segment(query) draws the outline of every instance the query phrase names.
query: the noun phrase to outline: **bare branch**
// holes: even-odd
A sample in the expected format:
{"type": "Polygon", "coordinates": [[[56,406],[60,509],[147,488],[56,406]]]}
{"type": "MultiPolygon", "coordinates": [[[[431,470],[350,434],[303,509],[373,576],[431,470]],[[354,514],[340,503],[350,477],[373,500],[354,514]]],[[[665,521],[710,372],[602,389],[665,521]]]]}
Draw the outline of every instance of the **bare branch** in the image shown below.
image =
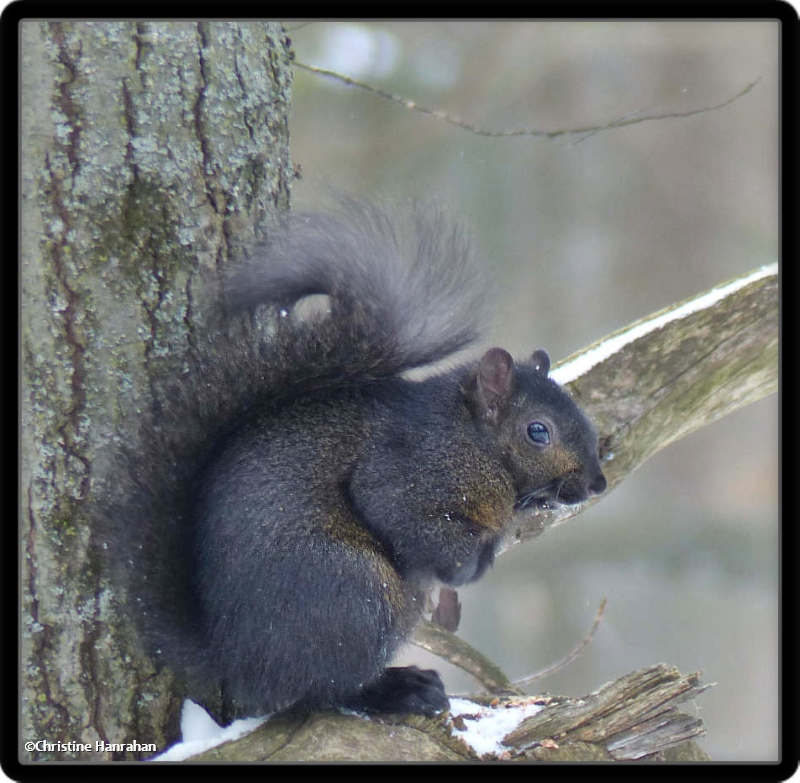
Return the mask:
{"type": "Polygon", "coordinates": [[[460,668],[475,678],[483,688],[491,693],[506,692],[520,692],[498,666],[453,633],[432,622],[422,621],[415,630],[411,643],[434,654],[460,668]]]}
{"type": "Polygon", "coordinates": [[[483,688],[491,694],[507,693],[523,693],[521,689],[536,680],[541,679],[565,667],[577,658],[591,641],[601,621],[607,602],[604,597],[598,609],[592,626],[586,635],[566,656],[537,672],[512,681],[501,671],[499,667],[454,633],[434,622],[424,621],[417,626],[411,643],[436,655],[461,669],[474,677],[483,688]]]}
{"type": "Polygon", "coordinates": [[[314,66],[298,61],[294,61],[294,66],[301,69],[339,82],[348,86],[357,88],[402,106],[407,109],[431,116],[474,134],[486,137],[517,137],[522,136],[547,138],[551,139],[562,136],[577,135],[584,136],[616,128],[657,120],[688,117],[724,108],[751,91],[760,80],[760,77],[748,84],[734,95],[717,104],[684,111],[663,112],[633,116],[628,115],[612,120],[607,123],[574,128],[549,130],[530,128],[522,128],[499,130],[493,130],[482,128],[441,110],[428,107],[404,97],[330,70],[314,66]]]}
{"type": "Polygon", "coordinates": [[[678,705],[697,696],[713,684],[701,684],[698,673],[683,676],[676,668],[660,663],[624,676],[581,699],[564,699],[525,720],[502,741],[510,747],[528,751],[529,757],[541,760],[575,760],[574,753],[585,759],[585,744],[602,748],[611,760],[636,760],[650,757],[705,732],[700,718],[677,712],[678,705]]]}
{"type": "Polygon", "coordinates": [[[528,685],[536,680],[541,679],[554,673],[567,666],[572,662],[579,657],[582,652],[591,641],[594,636],[603,616],[608,601],[604,597],[597,611],[593,624],[586,636],[565,656],[561,659],[536,672],[520,678],[516,679],[513,684],[516,687],[523,687],[528,685]]]}
{"type": "Polygon", "coordinates": [[[541,706],[537,712],[519,723],[503,737],[500,757],[509,760],[579,761],[650,760],[693,761],[709,759],[691,740],[705,732],[700,718],[678,711],[678,706],[702,693],[709,686],[700,682],[698,673],[683,675],[672,666],[658,664],[630,673],[581,698],[554,696],[537,697],[521,700],[517,697],[494,699],[492,708],[484,709],[479,702],[471,713],[444,714],[432,719],[419,716],[383,716],[372,721],[352,714],[322,712],[308,716],[293,712],[276,715],[246,737],[216,747],[190,759],[194,762],[403,761],[468,761],[479,757],[462,739],[469,725],[484,720],[489,712],[509,714],[523,703],[541,706]]]}

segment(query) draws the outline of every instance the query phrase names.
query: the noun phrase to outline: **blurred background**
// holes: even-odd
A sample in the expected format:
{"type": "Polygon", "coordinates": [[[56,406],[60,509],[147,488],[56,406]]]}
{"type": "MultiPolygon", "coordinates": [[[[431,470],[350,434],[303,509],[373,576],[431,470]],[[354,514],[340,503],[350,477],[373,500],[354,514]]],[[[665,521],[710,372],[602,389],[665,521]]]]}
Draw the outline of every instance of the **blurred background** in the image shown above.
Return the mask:
{"type": "MultiPolygon", "coordinates": [[[[777,259],[779,244],[779,23],[770,21],[646,22],[286,22],[298,62],[336,71],[489,130],[582,128],[645,115],[682,112],[720,104],[758,79],[753,89],[726,107],[688,117],[643,122],[626,127],[553,139],[483,137],[316,74],[296,69],[291,135],[293,159],[303,170],[293,189],[293,207],[301,209],[330,205],[330,189],[398,201],[419,197],[438,200],[471,226],[477,250],[498,289],[484,346],[497,343],[520,355],[545,346],[555,362],[617,327],[777,259]]],[[[699,742],[714,760],[766,760],[778,758],[779,572],[778,405],[774,396],[700,430],[657,455],[593,508],[539,539],[506,552],[482,581],[459,591],[463,607],[460,635],[499,664],[513,680],[558,660],[587,633],[602,597],[609,599],[605,617],[591,645],[568,668],[533,684],[531,691],[580,696],[633,669],[662,661],[718,684],[686,708],[704,718],[708,734],[699,742]]],[[[403,659],[440,667],[452,693],[476,689],[471,679],[412,648],[403,659]]]]}

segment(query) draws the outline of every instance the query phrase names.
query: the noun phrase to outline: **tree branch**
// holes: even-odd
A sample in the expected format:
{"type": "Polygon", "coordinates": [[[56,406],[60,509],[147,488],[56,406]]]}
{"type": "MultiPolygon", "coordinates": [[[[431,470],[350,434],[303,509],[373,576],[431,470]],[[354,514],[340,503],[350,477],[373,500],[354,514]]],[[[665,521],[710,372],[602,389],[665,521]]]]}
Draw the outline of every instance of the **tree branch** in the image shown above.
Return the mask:
{"type": "Polygon", "coordinates": [[[364,91],[402,106],[407,109],[428,115],[479,136],[496,138],[526,136],[553,139],[561,136],[578,135],[585,136],[612,129],[645,122],[673,118],[683,118],[721,109],[731,104],[752,90],[759,81],[760,77],[749,83],[734,95],[719,103],[709,106],[683,111],[660,112],[635,116],[627,115],[610,121],[604,124],[590,125],[574,128],[547,130],[532,128],[522,128],[499,130],[493,130],[482,128],[446,112],[419,104],[415,101],[330,70],[313,66],[296,60],[292,63],[295,67],[364,91]]]}
{"type": "Polygon", "coordinates": [[[469,730],[482,722],[517,711],[517,725],[500,733],[498,749],[481,757],[514,760],[572,761],[655,760],[687,761],[709,759],[691,740],[705,732],[700,718],[677,711],[678,705],[701,694],[709,686],[700,683],[698,674],[682,675],[674,667],[658,664],[630,673],[582,698],[542,697],[493,699],[491,707],[477,702],[463,712],[463,705],[433,719],[416,716],[385,716],[371,721],[355,715],[329,712],[310,715],[288,714],[274,717],[244,738],[215,747],[191,759],[195,762],[400,761],[469,761],[480,757],[467,742],[469,730]],[[518,708],[530,707],[536,713],[524,719],[518,708]]]}
{"type": "Polygon", "coordinates": [[[589,631],[562,659],[558,660],[542,669],[531,674],[518,678],[513,682],[514,686],[519,688],[524,687],[537,680],[549,676],[554,673],[567,666],[579,657],[583,651],[591,641],[599,626],[607,604],[607,599],[604,597],[597,611],[592,625],[589,631]]]}
{"type": "Polygon", "coordinates": [[[637,760],[649,757],[704,733],[701,719],[677,712],[677,705],[694,698],[712,685],[701,684],[697,673],[684,676],[675,668],[660,663],[628,674],[581,699],[565,699],[525,720],[503,739],[505,745],[538,760],[573,760],[585,757],[582,745],[587,742],[596,750],[603,749],[607,760],[637,760]]]}
{"type": "Polygon", "coordinates": [[[411,640],[413,644],[446,660],[474,677],[490,694],[506,691],[519,692],[499,667],[455,634],[432,622],[422,621],[417,627],[411,640]]]}

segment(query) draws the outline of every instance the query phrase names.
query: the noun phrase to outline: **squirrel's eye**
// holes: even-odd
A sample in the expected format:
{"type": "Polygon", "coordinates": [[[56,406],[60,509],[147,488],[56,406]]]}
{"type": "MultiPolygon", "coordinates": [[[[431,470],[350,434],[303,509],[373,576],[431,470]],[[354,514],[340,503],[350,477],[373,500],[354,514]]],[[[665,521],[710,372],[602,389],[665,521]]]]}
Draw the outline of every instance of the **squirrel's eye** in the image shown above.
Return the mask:
{"type": "Polygon", "coordinates": [[[550,434],[546,425],[538,421],[532,421],[527,428],[527,432],[530,440],[539,445],[549,445],[550,441],[550,434]]]}

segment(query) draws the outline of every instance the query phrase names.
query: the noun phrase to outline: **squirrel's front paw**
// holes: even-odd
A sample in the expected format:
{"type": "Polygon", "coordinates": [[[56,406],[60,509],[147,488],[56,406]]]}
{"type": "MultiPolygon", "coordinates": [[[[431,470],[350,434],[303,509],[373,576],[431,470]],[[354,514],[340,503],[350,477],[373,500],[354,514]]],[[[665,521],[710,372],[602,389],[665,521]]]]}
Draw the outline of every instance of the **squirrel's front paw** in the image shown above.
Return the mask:
{"type": "Polygon", "coordinates": [[[449,703],[439,674],[434,670],[422,670],[415,666],[386,668],[379,678],[361,690],[357,698],[348,705],[369,712],[398,713],[420,713],[428,716],[432,716],[449,708],[449,703]]]}

